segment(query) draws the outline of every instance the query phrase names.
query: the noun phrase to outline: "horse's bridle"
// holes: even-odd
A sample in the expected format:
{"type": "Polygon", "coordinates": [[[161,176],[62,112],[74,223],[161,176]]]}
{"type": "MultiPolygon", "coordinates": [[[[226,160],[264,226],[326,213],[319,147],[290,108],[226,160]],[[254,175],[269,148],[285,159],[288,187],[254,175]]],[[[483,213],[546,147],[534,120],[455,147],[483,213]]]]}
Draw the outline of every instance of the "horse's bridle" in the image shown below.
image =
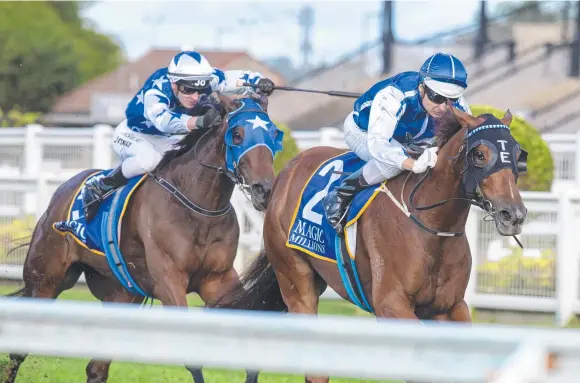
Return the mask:
{"type": "MultiPolygon", "coordinates": [[[[222,208],[215,210],[209,210],[201,207],[190,200],[172,184],[163,178],[155,174],[149,173],[150,176],[161,186],[171,194],[188,209],[198,214],[208,217],[219,217],[228,213],[232,207],[231,202],[228,201],[227,205],[222,208]]],[[[240,173],[239,168],[235,162],[234,165],[234,172],[232,172],[228,169],[223,167],[205,163],[200,160],[198,154],[198,146],[208,134],[212,132],[212,129],[207,129],[194,145],[194,160],[204,167],[215,171],[226,176],[231,183],[240,187],[247,197],[248,190],[251,190],[250,186],[246,184],[243,175],[240,173]]],[[[217,110],[216,106],[212,104],[207,104],[207,106],[217,110]]]]}
{"type": "MultiPolygon", "coordinates": [[[[497,213],[491,201],[484,196],[480,186],[480,182],[475,179],[476,186],[473,193],[466,193],[469,197],[455,197],[447,199],[425,206],[418,206],[413,202],[416,193],[420,187],[431,173],[432,168],[429,168],[425,173],[413,187],[409,196],[409,203],[412,208],[421,211],[429,210],[443,205],[451,201],[465,201],[484,210],[488,215],[494,219],[497,213]]],[[[406,215],[421,229],[426,232],[443,237],[456,237],[464,235],[465,231],[455,232],[449,232],[437,230],[429,227],[409,211],[404,201],[404,192],[406,184],[411,175],[409,171],[401,190],[401,203],[399,203],[391,192],[383,185],[378,190],[385,192],[406,215]]],[[[469,171],[473,165],[468,161],[469,147],[469,135],[466,131],[461,147],[456,155],[447,159],[457,161],[464,152],[464,167],[460,174],[463,184],[464,182],[464,173],[470,174],[469,171]]],[[[513,237],[521,248],[524,247],[515,235],[513,237]]]]}

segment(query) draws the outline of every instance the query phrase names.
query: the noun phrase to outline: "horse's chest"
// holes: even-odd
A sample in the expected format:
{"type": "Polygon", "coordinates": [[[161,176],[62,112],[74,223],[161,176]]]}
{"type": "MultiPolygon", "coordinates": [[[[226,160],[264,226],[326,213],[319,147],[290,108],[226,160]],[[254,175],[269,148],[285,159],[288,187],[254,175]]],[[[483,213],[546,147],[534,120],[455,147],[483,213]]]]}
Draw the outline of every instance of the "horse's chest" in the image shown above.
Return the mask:
{"type": "Polygon", "coordinates": [[[417,305],[424,305],[432,303],[435,299],[437,294],[437,286],[438,288],[437,279],[437,273],[430,273],[424,281],[424,283],[417,293],[415,299],[417,305]]]}
{"type": "Polygon", "coordinates": [[[460,291],[463,285],[463,277],[457,273],[453,274],[449,268],[444,266],[440,266],[429,275],[426,282],[418,292],[416,296],[416,314],[421,318],[428,318],[438,314],[446,313],[455,305],[460,295],[460,291]]]}

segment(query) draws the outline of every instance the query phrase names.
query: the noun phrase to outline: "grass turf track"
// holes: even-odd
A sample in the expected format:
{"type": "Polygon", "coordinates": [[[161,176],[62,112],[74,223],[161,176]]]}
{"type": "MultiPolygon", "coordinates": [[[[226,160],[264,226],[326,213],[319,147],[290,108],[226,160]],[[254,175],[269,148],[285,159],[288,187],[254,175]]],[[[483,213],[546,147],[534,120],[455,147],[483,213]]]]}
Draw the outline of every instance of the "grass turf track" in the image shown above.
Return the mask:
{"type": "MultiPolygon", "coordinates": [[[[85,368],[89,358],[65,358],[29,356],[23,364],[19,372],[16,383],[78,383],[86,381],[85,368]]],[[[113,361],[111,365],[108,383],[139,383],[192,382],[191,374],[182,367],[120,362],[113,361]]],[[[356,315],[366,316],[370,315],[346,301],[322,300],[320,304],[320,314],[343,315],[351,316],[356,315]]],[[[240,370],[231,370],[204,369],[204,376],[207,383],[229,383],[244,382],[245,373],[240,370]]],[[[304,376],[262,373],[260,377],[260,383],[293,383],[304,382],[304,376]]],[[[76,287],[71,290],[63,292],[58,299],[64,299],[90,301],[97,301],[85,287],[76,287]]],[[[0,295],[4,295],[19,287],[15,284],[0,285],[0,295]]],[[[338,382],[379,382],[364,380],[331,378],[331,383],[338,382]]],[[[190,294],[188,301],[191,306],[198,306],[202,304],[198,297],[190,294]]],[[[8,356],[0,353],[0,371],[3,371],[8,361],[8,356]]],[[[154,304],[160,304],[156,300],[154,304]]]]}

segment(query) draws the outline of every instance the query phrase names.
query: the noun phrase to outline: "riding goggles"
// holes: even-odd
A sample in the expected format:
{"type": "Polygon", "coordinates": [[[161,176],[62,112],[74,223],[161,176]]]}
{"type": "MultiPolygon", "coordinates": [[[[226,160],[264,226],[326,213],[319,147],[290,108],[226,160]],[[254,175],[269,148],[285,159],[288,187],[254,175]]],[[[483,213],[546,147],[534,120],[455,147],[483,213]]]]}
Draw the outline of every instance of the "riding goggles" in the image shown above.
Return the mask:
{"type": "Polygon", "coordinates": [[[451,101],[453,103],[457,102],[458,98],[448,98],[437,93],[425,85],[424,86],[425,92],[427,96],[430,101],[436,104],[442,104],[447,102],[447,100],[451,101]]]}

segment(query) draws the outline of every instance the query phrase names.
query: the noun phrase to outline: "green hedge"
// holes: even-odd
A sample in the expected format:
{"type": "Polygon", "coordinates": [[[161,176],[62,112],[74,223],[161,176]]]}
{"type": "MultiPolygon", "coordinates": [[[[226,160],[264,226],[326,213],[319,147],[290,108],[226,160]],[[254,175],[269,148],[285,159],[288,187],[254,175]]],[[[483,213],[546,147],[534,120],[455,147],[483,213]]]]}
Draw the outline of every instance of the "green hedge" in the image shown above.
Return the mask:
{"type": "Polygon", "coordinates": [[[283,150],[277,153],[274,159],[274,170],[276,175],[282,170],[289,161],[297,155],[300,151],[296,142],[292,136],[289,128],[284,124],[275,122],[276,126],[281,129],[284,133],[283,144],[283,150]]]}
{"type": "MultiPolygon", "coordinates": [[[[528,153],[528,170],[526,174],[522,174],[518,180],[518,186],[520,190],[529,191],[550,191],[554,175],[554,168],[553,159],[548,145],[542,138],[537,129],[528,122],[522,118],[514,115],[510,128],[513,136],[528,153]]],[[[505,111],[486,105],[470,105],[473,115],[477,115],[489,113],[499,118],[503,117],[505,111]]]]}

